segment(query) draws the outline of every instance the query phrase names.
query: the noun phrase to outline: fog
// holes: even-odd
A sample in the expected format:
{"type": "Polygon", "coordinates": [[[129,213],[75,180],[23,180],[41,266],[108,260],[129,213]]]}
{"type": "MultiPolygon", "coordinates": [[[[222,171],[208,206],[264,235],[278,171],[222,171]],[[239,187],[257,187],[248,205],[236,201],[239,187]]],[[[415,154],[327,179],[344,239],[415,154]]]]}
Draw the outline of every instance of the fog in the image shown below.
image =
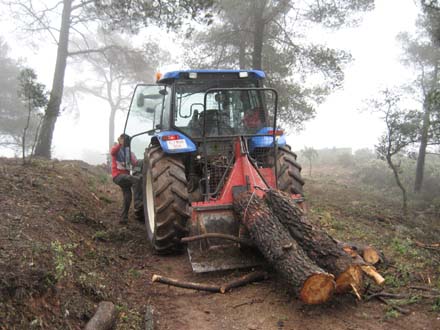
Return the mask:
{"type": "MultiPolygon", "coordinates": [[[[371,12],[364,14],[361,24],[357,27],[331,31],[319,29],[309,31],[308,37],[329,46],[346,50],[352,54],[353,60],[345,69],[345,79],[342,89],[334,91],[324,102],[318,106],[316,118],[305,123],[303,132],[290,132],[287,140],[294,150],[299,150],[305,146],[317,148],[349,147],[354,150],[362,148],[373,148],[384,128],[382,121],[370,113],[360,112],[365,99],[371,97],[379,90],[385,87],[398,85],[410,80],[412,73],[400,63],[401,46],[396,40],[397,34],[402,31],[413,31],[418,9],[412,0],[376,0],[376,8],[371,12]]],[[[78,100],[78,109],[73,109],[71,104],[63,103],[62,107],[63,111],[57,121],[53,141],[53,157],[61,159],[81,159],[93,163],[104,163],[107,152],[108,118],[108,104],[93,97],[83,97],[78,100]]],[[[10,56],[22,59],[23,63],[35,69],[38,75],[38,79],[50,89],[52,80],[56,51],[55,45],[43,44],[43,40],[35,40],[38,46],[32,46],[28,40],[17,38],[18,32],[14,31],[15,25],[13,20],[4,18],[0,24],[3,37],[11,48],[10,56]]],[[[141,32],[141,36],[153,35],[160,41],[160,46],[173,52],[173,57],[169,62],[175,64],[168,64],[158,68],[161,72],[184,68],[182,57],[184,50],[175,44],[181,40],[180,36],[154,28],[141,32]]],[[[81,79],[84,75],[67,66],[65,86],[81,79]]],[[[115,134],[122,132],[126,115],[118,111],[115,124],[115,134]]],[[[3,150],[1,154],[11,156],[10,152],[3,150]]]]}

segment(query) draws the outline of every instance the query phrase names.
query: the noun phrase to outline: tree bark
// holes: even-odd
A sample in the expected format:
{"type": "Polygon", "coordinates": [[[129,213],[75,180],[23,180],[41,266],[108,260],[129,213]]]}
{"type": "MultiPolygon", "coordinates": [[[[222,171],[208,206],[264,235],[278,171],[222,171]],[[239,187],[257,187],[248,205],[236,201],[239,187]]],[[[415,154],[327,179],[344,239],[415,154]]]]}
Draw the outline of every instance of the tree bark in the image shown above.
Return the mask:
{"type": "Polygon", "coordinates": [[[64,0],[60,33],[57,51],[57,56],[55,69],[52,88],[49,99],[46,111],[44,116],[42,125],[35,151],[35,156],[47,158],[51,159],[51,149],[54,129],[56,121],[60,112],[60,108],[63,92],[65,71],[67,62],[70,24],[70,19],[72,7],[72,0],[64,0]]]}
{"type": "Polygon", "coordinates": [[[110,150],[115,142],[115,116],[117,109],[116,107],[112,106],[111,105],[111,110],[109,118],[109,138],[108,143],[109,149],[107,150],[110,150]]]}
{"type": "Polygon", "coordinates": [[[153,275],[152,280],[153,284],[155,282],[170,285],[177,287],[196,290],[212,292],[217,293],[225,293],[231,290],[231,289],[246,285],[246,284],[267,279],[268,276],[266,272],[262,271],[256,271],[245,275],[239,278],[223,284],[221,285],[216,285],[183,281],[171,278],[158,275],[153,275]]]}
{"type": "Polygon", "coordinates": [[[414,187],[414,192],[420,192],[423,184],[424,170],[425,165],[426,151],[428,143],[428,134],[430,126],[430,107],[428,100],[425,99],[424,106],[424,113],[423,117],[422,130],[420,140],[419,152],[418,154],[416,168],[416,173],[414,187]]]}
{"type": "Polygon", "coordinates": [[[152,280],[153,283],[156,282],[182,288],[198,290],[212,292],[216,293],[220,292],[220,286],[218,285],[207,284],[191,282],[182,281],[175,279],[162,276],[158,275],[153,275],[152,280]]]}
{"type": "Polygon", "coordinates": [[[348,254],[354,257],[358,255],[363,258],[363,260],[369,264],[374,265],[380,262],[384,262],[384,257],[382,253],[370,245],[365,245],[356,243],[338,242],[339,246],[348,254]]]}
{"type": "Polygon", "coordinates": [[[386,157],[387,162],[389,166],[392,170],[396,183],[400,189],[402,193],[402,212],[405,219],[408,215],[407,198],[407,192],[400,179],[399,172],[395,164],[393,163],[391,154],[387,154],[386,157]]]}
{"type": "Polygon", "coordinates": [[[296,205],[294,200],[287,194],[281,191],[269,190],[265,196],[265,200],[280,223],[286,227],[292,238],[297,242],[306,253],[310,259],[314,261],[318,266],[336,276],[336,292],[344,292],[351,289],[352,284],[356,289],[360,289],[362,282],[362,271],[359,265],[361,260],[353,258],[343,250],[336,240],[335,240],[323,230],[314,226],[308,222],[301,209],[296,205]]]}
{"type": "Polygon", "coordinates": [[[99,305],[97,310],[95,314],[85,326],[84,330],[107,330],[112,328],[115,322],[117,314],[117,310],[112,302],[103,301],[99,305]]]}
{"type": "MultiPolygon", "coordinates": [[[[421,191],[423,184],[424,171],[425,167],[426,150],[428,145],[429,139],[429,131],[431,127],[431,112],[433,105],[432,106],[433,101],[432,96],[436,94],[436,87],[431,87],[428,93],[424,93],[424,101],[423,105],[424,111],[421,136],[420,140],[419,153],[417,158],[416,173],[414,186],[414,190],[416,193],[421,191]]],[[[438,76],[438,64],[436,63],[434,68],[433,77],[432,81],[434,85],[437,84],[438,76]]]]}
{"type": "Polygon", "coordinates": [[[254,30],[253,52],[252,59],[252,69],[261,70],[262,68],[262,55],[264,39],[265,22],[264,19],[264,12],[266,5],[267,0],[256,0],[254,6],[253,11],[254,20],[253,18],[254,30]]]}
{"type": "Polygon", "coordinates": [[[239,195],[234,201],[234,209],[259,249],[262,253],[267,261],[273,266],[297,296],[304,302],[308,304],[317,304],[326,302],[330,299],[335,289],[334,276],[325,272],[312,261],[293,238],[289,234],[285,228],[272,213],[263,200],[256,195],[246,192],[239,195]]]}

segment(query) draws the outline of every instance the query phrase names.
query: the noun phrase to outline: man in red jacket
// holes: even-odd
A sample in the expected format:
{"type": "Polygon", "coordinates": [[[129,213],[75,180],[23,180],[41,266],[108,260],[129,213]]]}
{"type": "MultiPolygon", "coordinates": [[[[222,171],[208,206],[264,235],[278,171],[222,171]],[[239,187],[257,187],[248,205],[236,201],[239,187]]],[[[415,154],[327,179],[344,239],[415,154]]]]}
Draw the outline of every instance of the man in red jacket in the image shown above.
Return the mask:
{"type": "Polygon", "coordinates": [[[142,213],[142,204],[140,178],[130,175],[129,167],[128,164],[131,163],[134,167],[138,163],[134,153],[129,151],[129,145],[130,137],[123,133],[118,139],[118,143],[113,146],[111,150],[112,164],[112,175],[114,183],[120,186],[123,194],[123,205],[122,207],[120,223],[125,224],[128,222],[128,214],[132,198],[132,188],[135,196],[135,200],[134,204],[135,208],[135,212],[139,212],[140,207],[142,213]]]}

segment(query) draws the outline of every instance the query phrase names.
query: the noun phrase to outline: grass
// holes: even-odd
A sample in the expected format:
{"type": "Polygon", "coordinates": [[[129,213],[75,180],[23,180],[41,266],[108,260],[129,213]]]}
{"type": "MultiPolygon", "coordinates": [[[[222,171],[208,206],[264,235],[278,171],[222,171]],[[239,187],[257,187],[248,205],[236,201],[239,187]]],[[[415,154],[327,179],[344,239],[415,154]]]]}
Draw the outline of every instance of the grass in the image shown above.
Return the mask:
{"type": "Polygon", "coordinates": [[[440,297],[438,297],[434,302],[434,303],[431,308],[431,311],[436,312],[440,312],[440,297]]]}
{"type": "Polygon", "coordinates": [[[75,244],[63,244],[57,240],[56,240],[51,243],[51,249],[54,255],[55,273],[56,280],[60,280],[70,275],[73,262],[73,254],[72,250],[78,246],[75,244]]]}
{"type": "Polygon", "coordinates": [[[132,277],[137,278],[135,279],[140,278],[141,274],[142,273],[138,270],[131,268],[130,270],[129,268],[128,274],[132,277]]]}
{"type": "Polygon", "coordinates": [[[385,315],[385,320],[388,320],[398,318],[401,314],[396,310],[392,307],[389,307],[386,312],[385,315]]]}

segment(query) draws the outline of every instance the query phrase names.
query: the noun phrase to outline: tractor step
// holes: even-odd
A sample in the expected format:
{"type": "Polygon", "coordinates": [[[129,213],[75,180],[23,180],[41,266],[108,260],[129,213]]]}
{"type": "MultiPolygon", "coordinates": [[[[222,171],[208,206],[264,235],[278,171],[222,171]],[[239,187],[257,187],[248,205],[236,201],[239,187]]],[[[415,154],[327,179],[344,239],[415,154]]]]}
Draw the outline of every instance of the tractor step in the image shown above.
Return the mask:
{"type": "Polygon", "coordinates": [[[188,246],[188,252],[189,258],[193,271],[197,273],[201,273],[233,269],[248,268],[261,265],[264,263],[263,257],[254,249],[245,248],[245,249],[240,248],[237,244],[226,246],[213,246],[206,250],[201,250],[200,245],[195,242],[191,242],[188,246]]]}
{"type": "MultiPolygon", "coordinates": [[[[190,262],[194,272],[199,273],[242,268],[248,268],[263,264],[264,260],[256,249],[245,246],[240,246],[239,243],[219,238],[204,238],[196,241],[189,242],[187,247],[190,262]]],[[[193,221],[190,230],[189,236],[196,236],[215,233],[238,237],[239,235],[239,225],[233,214],[232,205],[224,205],[221,207],[217,206],[213,207],[199,207],[193,208],[193,221]]]]}

